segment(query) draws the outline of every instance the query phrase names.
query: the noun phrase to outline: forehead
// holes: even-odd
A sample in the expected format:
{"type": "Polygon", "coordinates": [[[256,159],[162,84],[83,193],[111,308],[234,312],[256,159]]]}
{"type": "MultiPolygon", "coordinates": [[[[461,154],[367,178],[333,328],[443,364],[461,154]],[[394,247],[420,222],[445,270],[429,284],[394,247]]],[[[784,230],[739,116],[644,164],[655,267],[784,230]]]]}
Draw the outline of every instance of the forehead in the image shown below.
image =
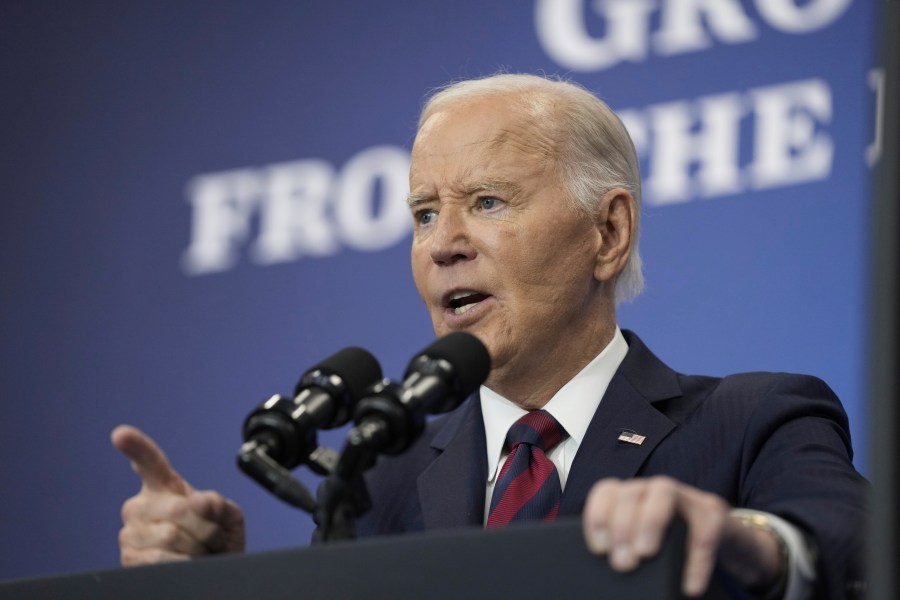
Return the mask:
{"type": "Polygon", "coordinates": [[[461,101],[432,114],[421,127],[413,147],[411,171],[411,183],[413,187],[424,184],[438,174],[444,179],[463,180],[493,175],[510,177],[543,171],[554,164],[558,156],[559,136],[553,127],[554,119],[536,112],[514,98],[499,95],[468,101],[461,101]]]}

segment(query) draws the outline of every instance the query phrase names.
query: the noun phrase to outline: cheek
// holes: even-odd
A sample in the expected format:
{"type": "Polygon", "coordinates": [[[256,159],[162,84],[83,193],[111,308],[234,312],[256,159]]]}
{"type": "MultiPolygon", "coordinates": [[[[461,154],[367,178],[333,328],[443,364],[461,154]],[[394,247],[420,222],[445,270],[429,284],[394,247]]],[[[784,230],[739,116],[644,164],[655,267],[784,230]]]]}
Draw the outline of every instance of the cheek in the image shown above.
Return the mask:
{"type": "Polygon", "coordinates": [[[590,245],[576,237],[565,239],[560,236],[544,236],[540,238],[535,237],[525,241],[520,247],[520,252],[506,256],[509,267],[506,271],[508,276],[515,279],[514,282],[532,303],[562,307],[562,303],[567,302],[587,292],[593,279],[593,262],[590,245]]]}
{"type": "Polygon", "coordinates": [[[497,240],[497,250],[496,254],[502,267],[502,271],[522,284],[543,286],[558,278],[564,250],[563,245],[552,234],[534,235],[526,231],[510,233],[497,240]]]}

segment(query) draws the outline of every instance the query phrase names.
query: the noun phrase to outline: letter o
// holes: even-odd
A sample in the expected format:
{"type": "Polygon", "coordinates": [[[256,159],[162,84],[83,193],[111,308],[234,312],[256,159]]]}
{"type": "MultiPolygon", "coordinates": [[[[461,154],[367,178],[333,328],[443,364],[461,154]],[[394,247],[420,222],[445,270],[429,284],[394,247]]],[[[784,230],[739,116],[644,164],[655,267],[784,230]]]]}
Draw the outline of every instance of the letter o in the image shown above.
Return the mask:
{"type": "Polygon", "coordinates": [[[756,0],[757,7],[761,15],[771,26],[784,32],[794,34],[811,32],[822,28],[830,24],[839,18],[851,4],[853,0],[812,0],[801,7],[797,5],[796,0],[756,0]]]}
{"type": "Polygon", "coordinates": [[[401,148],[392,146],[375,146],[359,152],[346,163],[341,171],[335,196],[335,217],[341,237],[348,247],[364,251],[378,251],[394,245],[406,236],[411,227],[412,223],[406,203],[408,192],[409,153],[401,148]],[[377,207],[375,195],[379,181],[381,185],[381,204],[377,207]]]}

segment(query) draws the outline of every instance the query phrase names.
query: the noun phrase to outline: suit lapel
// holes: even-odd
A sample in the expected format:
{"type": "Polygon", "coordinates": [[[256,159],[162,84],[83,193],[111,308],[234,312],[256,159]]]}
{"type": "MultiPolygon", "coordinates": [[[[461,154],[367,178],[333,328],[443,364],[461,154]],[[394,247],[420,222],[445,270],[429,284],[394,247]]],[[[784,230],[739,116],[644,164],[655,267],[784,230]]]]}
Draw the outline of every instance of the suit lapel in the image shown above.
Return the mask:
{"type": "Polygon", "coordinates": [[[681,391],[676,374],[651,353],[635,335],[623,331],[629,344],[629,351],[612,380],[590,424],[578,451],[567,480],[560,508],[560,515],[580,514],[587,494],[593,484],[600,479],[610,477],[625,479],[635,476],[646,459],[676,425],[652,403],[680,396],[681,391]],[[623,430],[629,430],[646,437],[641,445],[617,440],[623,430]]]}
{"type": "Polygon", "coordinates": [[[486,443],[479,396],[476,392],[467,402],[467,406],[450,417],[430,445],[441,453],[418,478],[418,488],[424,528],[428,530],[483,524],[487,473],[486,460],[486,443]]]}

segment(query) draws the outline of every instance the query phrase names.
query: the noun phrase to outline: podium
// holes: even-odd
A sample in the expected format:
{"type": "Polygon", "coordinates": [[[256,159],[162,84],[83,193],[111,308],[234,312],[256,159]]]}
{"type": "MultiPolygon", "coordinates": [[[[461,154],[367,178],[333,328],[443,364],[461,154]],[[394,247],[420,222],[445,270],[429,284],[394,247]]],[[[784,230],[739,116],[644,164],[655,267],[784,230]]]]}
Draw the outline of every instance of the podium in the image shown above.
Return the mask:
{"type": "MultiPolygon", "coordinates": [[[[276,600],[372,598],[410,599],[509,598],[623,599],[630,598],[662,600],[679,598],[685,530],[680,522],[672,526],[660,554],[626,575],[612,571],[605,558],[592,555],[585,549],[579,519],[565,519],[553,524],[529,524],[488,531],[473,529],[369,539],[293,550],[202,558],[188,562],[118,569],[0,583],[0,597],[8,600],[79,598],[121,600],[214,598],[220,600],[257,599],[276,600]]],[[[705,598],[729,598],[718,584],[705,598]]]]}

